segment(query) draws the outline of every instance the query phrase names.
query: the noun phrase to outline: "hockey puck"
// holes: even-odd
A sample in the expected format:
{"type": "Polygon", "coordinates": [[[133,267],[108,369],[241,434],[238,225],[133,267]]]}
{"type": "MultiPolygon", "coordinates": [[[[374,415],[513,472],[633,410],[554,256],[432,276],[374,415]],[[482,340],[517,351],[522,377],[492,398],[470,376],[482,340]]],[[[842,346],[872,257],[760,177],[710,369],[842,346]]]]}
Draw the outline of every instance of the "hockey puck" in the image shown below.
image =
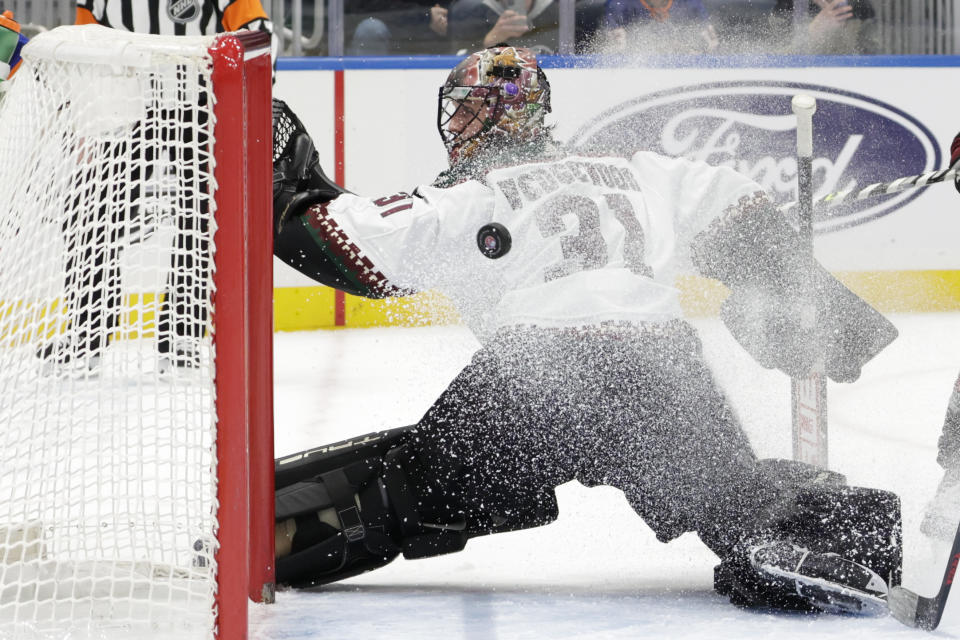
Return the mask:
{"type": "Polygon", "coordinates": [[[480,228],[477,237],[477,244],[482,254],[486,257],[492,259],[498,259],[505,255],[510,251],[512,242],[511,236],[506,227],[498,223],[490,223],[480,228]]]}

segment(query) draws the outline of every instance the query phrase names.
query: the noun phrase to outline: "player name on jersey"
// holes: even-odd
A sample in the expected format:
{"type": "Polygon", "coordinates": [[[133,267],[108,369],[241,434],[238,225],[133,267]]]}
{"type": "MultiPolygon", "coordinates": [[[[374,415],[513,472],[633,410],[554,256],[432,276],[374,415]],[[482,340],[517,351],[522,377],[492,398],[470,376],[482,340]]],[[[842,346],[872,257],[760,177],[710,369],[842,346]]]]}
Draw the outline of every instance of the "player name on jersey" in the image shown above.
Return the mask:
{"type": "Polygon", "coordinates": [[[642,192],[640,186],[629,168],[615,166],[608,163],[594,162],[583,160],[568,160],[555,163],[537,165],[517,176],[498,181],[497,186],[506,197],[512,209],[517,210],[523,206],[525,202],[534,202],[575,182],[579,182],[628,191],[642,192]]]}

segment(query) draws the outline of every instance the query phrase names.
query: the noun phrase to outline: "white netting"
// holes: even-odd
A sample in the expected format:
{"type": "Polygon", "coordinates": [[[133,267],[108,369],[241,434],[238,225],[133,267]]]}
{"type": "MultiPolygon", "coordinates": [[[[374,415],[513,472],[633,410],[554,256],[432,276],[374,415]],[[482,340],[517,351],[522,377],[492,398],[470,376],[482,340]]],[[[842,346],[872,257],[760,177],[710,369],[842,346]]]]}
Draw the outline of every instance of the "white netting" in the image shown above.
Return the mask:
{"type": "Polygon", "coordinates": [[[24,52],[24,63],[0,101],[0,638],[101,638],[113,628],[126,638],[212,634],[216,567],[212,563],[216,529],[215,426],[210,308],[214,222],[212,164],[213,120],[208,39],[135,36],[110,30],[65,28],[40,35],[24,52]]]}

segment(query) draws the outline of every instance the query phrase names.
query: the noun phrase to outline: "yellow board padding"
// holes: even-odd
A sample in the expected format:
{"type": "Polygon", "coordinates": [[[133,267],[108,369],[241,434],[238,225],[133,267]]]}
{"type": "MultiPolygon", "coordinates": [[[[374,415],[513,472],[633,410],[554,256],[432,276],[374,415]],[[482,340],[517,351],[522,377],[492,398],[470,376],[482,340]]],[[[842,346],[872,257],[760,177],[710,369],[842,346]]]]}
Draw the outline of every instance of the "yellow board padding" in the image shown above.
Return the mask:
{"type": "Polygon", "coordinates": [[[58,332],[66,322],[63,308],[60,300],[46,301],[30,301],[19,300],[11,302],[0,302],[0,346],[7,347],[16,347],[28,344],[34,344],[47,340],[58,332]]]}
{"type": "MultiPolygon", "coordinates": [[[[411,296],[399,298],[371,299],[349,295],[345,296],[344,312],[345,326],[354,328],[384,326],[419,326],[457,323],[460,317],[445,297],[435,292],[425,292],[411,296]]],[[[335,294],[333,289],[323,286],[305,287],[275,288],[274,293],[274,328],[278,331],[293,331],[326,328],[335,328],[335,294]]]]}
{"type": "Polygon", "coordinates": [[[960,270],[927,270],[923,271],[859,272],[839,272],[835,275],[850,289],[872,304],[882,312],[935,312],[960,310],[960,270]]]}
{"type": "Polygon", "coordinates": [[[394,326],[423,326],[441,324],[451,324],[459,322],[459,315],[447,298],[441,294],[432,291],[401,298],[388,298],[380,300],[374,300],[353,296],[346,296],[345,307],[345,315],[347,326],[356,327],[394,326]]]}
{"type": "MultiPolygon", "coordinates": [[[[66,305],[61,298],[47,301],[16,301],[12,303],[0,303],[0,346],[13,347],[44,342],[67,331],[69,324],[66,305]]],[[[156,335],[156,321],[163,296],[152,293],[133,293],[124,297],[124,305],[120,315],[117,328],[111,335],[111,340],[145,337],[152,337],[156,335]]]]}
{"type": "MultiPolygon", "coordinates": [[[[932,312],[960,310],[960,270],[915,270],[917,271],[835,272],[834,275],[850,289],[881,312],[932,312]]],[[[682,277],[677,279],[681,294],[681,303],[687,316],[715,316],[730,290],[716,281],[695,277],[682,277]]]]}
{"type": "Polygon", "coordinates": [[[120,338],[131,339],[152,337],[156,335],[159,312],[164,296],[149,292],[131,294],[125,297],[125,306],[120,318],[119,327],[112,337],[114,339],[120,338]]]}
{"type": "MultiPolygon", "coordinates": [[[[839,272],[837,278],[883,313],[960,311],[960,270],[917,270],[911,271],[839,272]]],[[[414,296],[376,300],[346,295],[344,307],[345,327],[419,326],[456,323],[460,318],[448,299],[436,292],[425,292],[414,296]]],[[[15,346],[47,340],[67,329],[67,313],[62,299],[44,302],[26,302],[0,303],[0,346],[15,346]]],[[[335,290],[322,286],[278,288],[274,290],[274,326],[276,331],[291,331],[336,328],[335,290]]],[[[125,297],[119,325],[111,338],[147,338],[156,336],[156,321],[163,296],[153,293],[134,293],[125,297]]],[[[677,279],[685,314],[692,317],[716,315],[728,292],[727,288],[713,280],[689,276],[677,279]]]]}
{"type": "Polygon", "coordinates": [[[335,326],[335,293],[332,288],[321,286],[295,287],[275,288],[273,297],[274,313],[274,329],[278,331],[291,331],[324,328],[331,328],[335,326]]]}
{"type": "MultiPolygon", "coordinates": [[[[960,270],[916,270],[904,271],[840,272],[834,274],[852,290],[882,312],[915,312],[960,311],[960,270]]],[[[458,315],[448,300],[438,293],[427,292],[408,297],[373,300],[349,295],[345,297],[344,318],[346,327],[413,326],[457,323],[458,315]]],[[[274,294],[275,330],[290,331],[335,328],[334,292],[329,287],[276,288],[274,294]]],[[[678,278],[677,284],[681,294],[681,303],[686,314],[692,317],[716,315],[728,292],[727,288],[715,281],[693,276],[678,278]]]]}

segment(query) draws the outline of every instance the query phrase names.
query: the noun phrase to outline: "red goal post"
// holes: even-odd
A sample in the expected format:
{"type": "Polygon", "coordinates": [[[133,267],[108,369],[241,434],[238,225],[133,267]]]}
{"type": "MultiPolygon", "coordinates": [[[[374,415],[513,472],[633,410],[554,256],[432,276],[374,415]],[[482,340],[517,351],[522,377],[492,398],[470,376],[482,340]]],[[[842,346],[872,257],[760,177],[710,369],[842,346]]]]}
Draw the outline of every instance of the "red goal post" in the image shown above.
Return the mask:
{"type": "Polygon", "coordinates": [[[256,602],[274,602],[274,532],[272,331],[272,126],[270,38],[263,32],[242,32],[219,38],[211,49],[216,102],[216,183],[238,187],[218,191],[218,210],[234,216],[217,227],[223,238],[218,242],[215,276],[214,317],[218,318],[216,339],[246,346],[241,350],[231,348],[218,354],[217,397],[230,399],[221,405],[219,421],[247,426],[246,447],[230,446],[219,460],[224,470],[218,473],[219,504],[229,506],[220,519],[221,531],[228,531],[220,546],[222,570],[219,579],[218,603],[220,638],[245,637],[247,615],[246,594],[256,602]],[[233,402],[237,390],[246,390],[241,401],[233,402]],[[235,633],[228,633],[232,624],[239,626],[235,633]]]}
{"type": "Polygon", "coordinates": [[[22,68],[0,95],[0,631],[41,639],[76,632],[106,638],[200,637],[239,640],[246,637],[248,601],[272,602],[274,589],[272,339],[271,59],[267,34],[243,32],[212,37],[147,36],[86,25],[60,28],[37,36],[24,50],[22,68]]]}

